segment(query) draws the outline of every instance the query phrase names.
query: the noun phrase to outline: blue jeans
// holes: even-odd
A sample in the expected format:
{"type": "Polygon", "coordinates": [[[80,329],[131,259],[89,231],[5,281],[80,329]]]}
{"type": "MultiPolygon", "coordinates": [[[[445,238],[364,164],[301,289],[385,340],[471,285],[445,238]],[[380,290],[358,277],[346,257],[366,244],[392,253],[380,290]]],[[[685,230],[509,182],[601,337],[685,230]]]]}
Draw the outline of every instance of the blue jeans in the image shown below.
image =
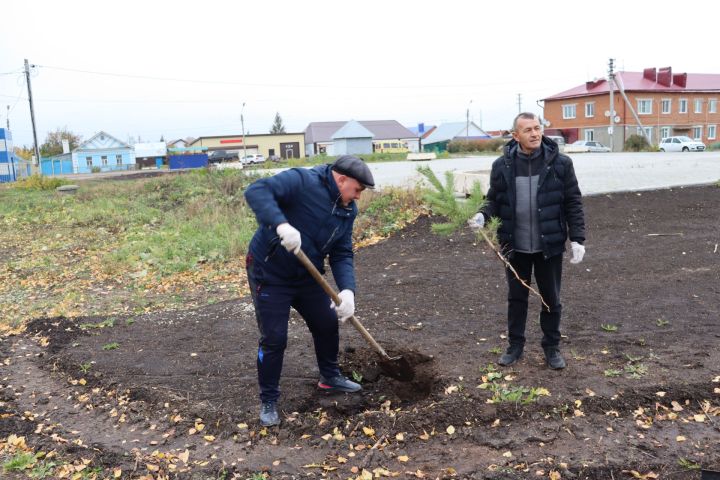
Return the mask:
{"type": "Polygon", "coordinates": [[[246,268],[258,326],[260,334],[257,362],[258,378],[260,390],[260,398],[262,402],[277,401],[280,395],[279,383],[281,374],[285,349],[287,345],[289,313],[291,306],[303,317],[313,337],[316,357],[320,373],[324,378],[330,378],[340,374],[337,360],[339,348],[339,332],[337,315],[330,305],[330,298],[315,282],[298,285],[265,285],[257,281],[252,268],[253,258],[248,256],[246,268]]]}

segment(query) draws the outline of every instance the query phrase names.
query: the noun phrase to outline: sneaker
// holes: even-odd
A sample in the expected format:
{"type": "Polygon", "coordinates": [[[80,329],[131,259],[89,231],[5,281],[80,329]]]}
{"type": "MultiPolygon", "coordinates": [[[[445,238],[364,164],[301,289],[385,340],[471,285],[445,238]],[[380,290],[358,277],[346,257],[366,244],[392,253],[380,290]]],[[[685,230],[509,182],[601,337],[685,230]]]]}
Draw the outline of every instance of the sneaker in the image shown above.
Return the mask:
{"type": "Polygon", "coordinates": [[[546,362],[549,368],[556,370],[562,369],[566,367],[566,363],[558,347],[550,347],[545,349],[545,354],[546,362]]]}
{"type": "Polygon", "coordinates": [[[280,422],[279,416],[277,411],[276,402],[268,401],[270,402],[263,402],[261,406],[260,417],[260,421],[261,425],[265,427],[278,425],[280,422]]]}
{"type": "Polygon", "coordinates": [[[521,359],[523,351],[523,347],[519,345],[510,345],[507,350],[499,359],[497,363],[502,366],[509,366],[515,363],[521,359]]]}
{"type": "Polygon", "coordinates": [[[362,389],[361,385],[352,381],[342,375],[338,375],[327,380],[321,376],[317,387],[326,392],[344,392],[353,393],[362,389]]]}

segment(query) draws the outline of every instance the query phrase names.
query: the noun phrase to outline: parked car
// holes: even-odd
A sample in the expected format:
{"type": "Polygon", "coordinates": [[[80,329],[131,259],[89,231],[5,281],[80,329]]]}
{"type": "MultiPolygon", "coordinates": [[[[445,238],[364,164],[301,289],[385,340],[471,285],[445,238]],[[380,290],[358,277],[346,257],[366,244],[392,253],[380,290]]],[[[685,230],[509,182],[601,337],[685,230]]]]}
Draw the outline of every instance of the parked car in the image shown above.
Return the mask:
{"type": "Polygon", "coordinates": [[[237,161],[239,160],[239,152],[235,151],[221,150],[215,150],[208,152],[208,164],[214,164],[226,162],[237,161]]]}
{"type": "Polygon", "coordinates": [[[566,145],[565,150],[566,153],[598,152],[610,152],[610,148],[596,141],[592,141],[578,140],[569,145],[566,145]]]}
{"type": "Polygon", "coordinates": [[[283,159],[277,155],[270,155],[267,159],[273,162],[279,162],[283,159]]]}
{"type": "Polygon", "coordinates": [[[677,152],[700,151],[704,151],[706,147],[704,143],[696,141],[686,136],[671,136],[673,137],[668,137],[661,140],[659,147],[661,152],[677,152]]]}
{"type": "Polygon", "coordinates": [[[261,154],[248,154],[248,155],[242,158],[241,161],[244,164],[250,164],[261,163],[265,162],[265,157],[261,154]]]}

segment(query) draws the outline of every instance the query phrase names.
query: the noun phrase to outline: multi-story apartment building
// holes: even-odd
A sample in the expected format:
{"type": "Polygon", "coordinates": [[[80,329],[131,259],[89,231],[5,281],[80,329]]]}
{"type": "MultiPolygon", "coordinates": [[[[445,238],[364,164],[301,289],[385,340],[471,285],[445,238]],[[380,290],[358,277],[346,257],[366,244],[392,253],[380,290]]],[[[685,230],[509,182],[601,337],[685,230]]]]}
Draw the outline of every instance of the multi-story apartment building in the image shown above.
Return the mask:
{"type": "Polygon", "coordinates": [[[611,100],[609,80],[603,79],[592,81],[544,99],[544,117],[546,124],[546,134],[561,135],[570,143],[576,140],[595,140],[612,147],[613,151],[621,151],[628,136],[641,133],[643,128],[651,143],[656,144],[663,138],[678,135],[685,135],[708,144],[720,141],[717,130],[720,123],[718,104],[720,97],[720,74],[673,74],[670,67],[657,69],[649,67],[642,72],[617,72],[614,76],[611,100]],[[620,90],[624,90],[626,101],[620,90]]]}

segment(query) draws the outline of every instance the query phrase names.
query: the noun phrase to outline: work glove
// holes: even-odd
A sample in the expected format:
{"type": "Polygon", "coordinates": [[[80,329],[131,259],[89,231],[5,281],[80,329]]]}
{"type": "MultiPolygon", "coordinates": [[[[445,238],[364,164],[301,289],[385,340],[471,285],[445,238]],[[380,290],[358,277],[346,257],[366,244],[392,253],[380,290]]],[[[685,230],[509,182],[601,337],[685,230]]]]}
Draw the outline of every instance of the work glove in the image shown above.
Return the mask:
{"type": "Polygon", "coordinates": [[[585,252],[585,247],[577,242],[571,242],[572,259],[570,259],[570,263],[576,264],[580,263],[583,259],[585,252]]]}
{"type": "Polygon", "coordinates": [[[276,231],[281,240],[281,245],[289,252],[296,253],[300,250],[301,244],[301,236],[300,232],[288,223],[283,223],[277,226],[276,231]]]}
{"type": "Polygon", "coordinates": [[[340,304],[336,306],[335,302],[331,302],[331,308],[335,309],[340,324],[344,324],[350,316],[353,316],[355,311],[354,292],[348,289],[346,289],[339,292],[338,296],[340,300],[340,304]]]}
{"type": "Polygon", "coordinates": [[[468,226],[470,227],[473,232],[476,232],[483,228],[485,222],[484,217],[482,213],[477,213],[467,221],[468,226]]]}

